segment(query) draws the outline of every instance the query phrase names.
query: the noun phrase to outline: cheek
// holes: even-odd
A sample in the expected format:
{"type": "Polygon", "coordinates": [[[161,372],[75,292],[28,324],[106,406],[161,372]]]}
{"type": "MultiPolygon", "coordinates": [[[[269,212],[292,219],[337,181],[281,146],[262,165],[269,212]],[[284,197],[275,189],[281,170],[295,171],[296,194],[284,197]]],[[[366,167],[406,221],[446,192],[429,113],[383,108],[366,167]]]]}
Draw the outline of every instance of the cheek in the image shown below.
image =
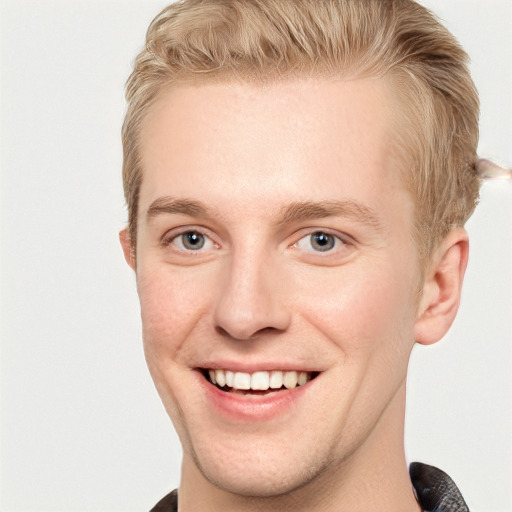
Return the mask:
{"type": "MultiPolygon", "coordinates": [[[[192,331],[197,334],[199,322],[208,301],[204,292],[211,284],[205,282],[206,276],[201,279],[191,276],[187,270],[172,268],[166,264],[153,264],[147,268],[139,265],[137,277],[137,285],[141,309],[144,350],[147,365],[159,395],[180,436],[184,440],[185,431],[182,422],[182,414],[178,399],[184,393],[183,382],[190,369],[187,365],[189,346],[186,342],[192,331]]],[[[187,390],[188,399],[193,399],[193,395],[187,390]]]]}
{"type": "Polygon", "coordinates": [[[400,342],[407,343],[412,334],[414,319],[413,289],[410,285],[412,272],[407,266],[391,265],[384,262],[377,266],[374,261],[373,265],[360,265],[349,268],[340,268],[338,273],[314,280],[315,285],[309,287],[301,296],[305,298],[303,309],[307,311],[308,319],[332,341],[337,344],[347,358],[366,352],[371,354],[387,350],[394,353],[400,342]]]}
{"type": "Polygon", "coordinates": [[[156,357],[177,352],[190,331],[196,326],[198,318],[205,309],[207,298],[204,291],[209,288],[205,280],[191,275],[187,270],[175,269],[165,266],[161,268],[156,267],[146,271],[141,268],[137,280],[137,285],[141,309],[144,342],[146,349],[154,353],[156,357]]]}

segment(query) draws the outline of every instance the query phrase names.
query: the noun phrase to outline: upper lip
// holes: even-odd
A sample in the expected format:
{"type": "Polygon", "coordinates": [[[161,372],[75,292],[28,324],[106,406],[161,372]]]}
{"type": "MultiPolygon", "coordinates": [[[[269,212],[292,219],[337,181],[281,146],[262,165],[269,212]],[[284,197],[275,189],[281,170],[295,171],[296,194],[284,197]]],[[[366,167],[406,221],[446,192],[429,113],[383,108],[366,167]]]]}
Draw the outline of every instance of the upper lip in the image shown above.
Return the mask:
{"type": "Polygon", "coordinates": [[[236,372],[242,372],[251,374],[260,371],[286,371],[309,372],[320,372],[324,369],[314,365],[306,365],[303,363],[295,363],[288,361],[279,362],[273,361],[250,362],[220,361],[207,361],[194,366],[200,370],[230,370],[236,372]]]}

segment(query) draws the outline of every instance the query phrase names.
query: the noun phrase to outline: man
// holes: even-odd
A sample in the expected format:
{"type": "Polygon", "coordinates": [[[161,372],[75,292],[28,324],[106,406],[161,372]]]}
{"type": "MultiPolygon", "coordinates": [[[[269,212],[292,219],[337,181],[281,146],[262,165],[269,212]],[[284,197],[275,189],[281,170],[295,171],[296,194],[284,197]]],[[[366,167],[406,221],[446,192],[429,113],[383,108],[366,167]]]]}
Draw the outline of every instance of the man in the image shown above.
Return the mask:
{"type": "MultiPolygon", "coordinates": [[[[145,353],[152,378],[183,445],[182,477],[179,489],[179,512],[254,510],[374,511],[467,510],[464,500],[449,477],[435,468],[414,463],[409,472],[402,447],[407,366],[413,343],[432,344],[443,337],[456,315],[468,253],[468,238],[463,226],[477,203],[479,182],[475,172],[479,102],[466,66],[466,55],[451,35],[422,7],[411,0],[233,0],[213,1],[187,0],[169,6],[154,20],[127,86],[128,110],[123,128],[125,193],[129,211],[129,225],[120,235],[126,260],[135,272],[141,307],[145,353]]],[[[178,510],[176,491],[162,500],[153,510],[178,510]]]]}

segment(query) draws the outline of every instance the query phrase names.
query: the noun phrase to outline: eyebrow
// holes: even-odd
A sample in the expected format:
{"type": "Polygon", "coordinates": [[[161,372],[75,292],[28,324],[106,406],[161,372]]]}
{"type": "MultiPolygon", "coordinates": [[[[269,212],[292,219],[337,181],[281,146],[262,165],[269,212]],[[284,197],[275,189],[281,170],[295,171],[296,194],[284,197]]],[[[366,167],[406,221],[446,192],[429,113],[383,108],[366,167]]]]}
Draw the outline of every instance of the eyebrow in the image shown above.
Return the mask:
{"type": "Polygon", "coordinates": [[[209,217],[209,210],[203,203],[189,199],[176,199],[168,196],[159,198],[152,202],[147,211],[146,215],[148,219],[155,217],[161,214],[178,214],[201,218],[202,217],[209,217]]]}
{"type": "Polygon", "coordinates": [[[383,231],[383,227],[376,213],[370,208],[358,202],[350,200],[346,200],[340,201],[335,200],[331,201],[323,201],[317,202],[311,201],[299,202],[295,202],[285,207],[281,214],[281,218],[277,224],[284,224],[318,218],[337,217],[344,217],[369,226],[379,231],[383,231]]]}
{"type": "MultiPolygon", "coordinates": [[[[310,201],[294,202],[282,208],[276,225],[282,225],[314,219],[318,219],[330,217],[344,217],[369,226],[378,231],[382,231],[383,227],[376,213],[370,208],[358,202],[352,200],[310,201]]],[[[162,214],[179,214],[197,218],[206,218],[211,216],[211,210],[203,202],[185,198],[179,199],[168,196],[157,199],[151,203],[146,214],[148,219],[156,217],[162,214]]]]}

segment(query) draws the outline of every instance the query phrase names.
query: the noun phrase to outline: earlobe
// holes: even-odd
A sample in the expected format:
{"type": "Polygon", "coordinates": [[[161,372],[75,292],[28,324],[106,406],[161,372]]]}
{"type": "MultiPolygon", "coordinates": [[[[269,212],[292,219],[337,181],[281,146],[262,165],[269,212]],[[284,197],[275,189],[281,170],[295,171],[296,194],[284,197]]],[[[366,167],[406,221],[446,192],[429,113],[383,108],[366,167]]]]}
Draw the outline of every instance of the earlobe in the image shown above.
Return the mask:
{"type": "Polygon", "coordinates": [[[135,271],[136,269],[135,261],[135,257],[131,240],[129,236],[128,229],[126,228],[119,232],[119,237],[125,259],[129,266],[135,271]]]}
{"type": "Polygon", "coordinates": [[[469,242],[467,233],[462,227],[450,232],[439,246],[433,257],[425,278],[424,286],[414,330],[415,340],[419,343],[427,345],[437,342],[444,336],[454,321],[459,306],[463,281],[468,259],[469,242]]]}

